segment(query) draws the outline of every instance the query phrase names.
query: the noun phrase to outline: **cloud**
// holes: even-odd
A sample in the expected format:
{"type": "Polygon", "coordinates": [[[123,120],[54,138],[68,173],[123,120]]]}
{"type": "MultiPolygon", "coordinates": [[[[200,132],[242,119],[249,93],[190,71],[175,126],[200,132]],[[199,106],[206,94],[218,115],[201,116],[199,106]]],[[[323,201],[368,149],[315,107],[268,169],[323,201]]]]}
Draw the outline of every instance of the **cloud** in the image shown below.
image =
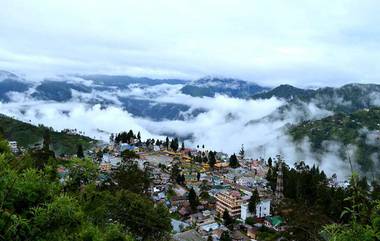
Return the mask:
{"type": "Polygon", "coordinates": [[[340,177],[344,177],[348,166],[339,156],[338,148],[330,148],[340,144],[328,145],[330,149],[324,154],[319,156],[312,152],[309,141],[305,139],[302,143],[295,145],[286,133],[286,125],[297,123],[303,119],[315,119],[324,117],[333,113],[316,107],[313,103],[291,108],[281,115],[275,115],[280,107],[287,103],[275,98],[264,100],[250,100],[238,99],[220,95],[213,97],[191,97],[180,92],[181,85],[174,85],[162,84],[153,86],[141,86],[131,85],[127,91],[117,90],[98,91],[94,90],[90,93],[85,93],[74,91],[72,100],[65,103],[60,103],[48,101],[37,101],[30,97],[31,91],[27,94],[11,93],[12,102],[6,103],[0,103],[0,112],[27,122],[37,124],[41,123],[57,130],[68,128],[83,131],[86,135],[100,139],[108,140],[109,134],[131,129],[141,132],[143,138],[164,138],[168,135],[175,135],[181,138],[189,138],[185,141],[187,146],[205,145],[207,149],[226,152],[230,154],[238,152],[242,144],[244,144],[247,154],[254,158],[274,156],[280,153],[290,165],[302,159],[309,164],[317,163],[329,174],[338,173],[340,177]],[[190,117],[183,120],[173,120],[153,121],[149,119],[134,116],[127,112],[117,100],[118,96],[146,99],[160,103],[171,103],[188,105],[191,109],[203,108],[205,112],[194,117],[190,117]],[[102,99],[110,100],[115,104],[104,107],[97,104],[92,104],[94,99],[98,102],[102,99]],[[270,115],[275,118],[266,118],[270,115]]]}
{"type": "Polygon", "coordinates": [[[273,0],[267,1],[245,0],[238,1],[212,0],[203,1],[199,0],[181,2],[173,0],[151,1],[132,1],[118,0],[93,2],[85,0],[52,1],[44,0],[27,1],[15,0],[4,0],[2,4],[2,13],[0,17],[0,68],[19,71],[37,75],[64,73],[119,73],[139,76],[195,78],[206,75],[221,75],[241,78],[271,86],[281,83],[286,83],[302,86],[329,85],[339,85],[349,82],[378,82],[380,65],[379,61],[380,53],[379,43],[380,31],[378,24],[380,17],[376,11],[380,6],[378,1],[367,0],[361,1],[350,0],[333,2],[325,0],[310,2],[298,0],[284,2],[273,0]]]}

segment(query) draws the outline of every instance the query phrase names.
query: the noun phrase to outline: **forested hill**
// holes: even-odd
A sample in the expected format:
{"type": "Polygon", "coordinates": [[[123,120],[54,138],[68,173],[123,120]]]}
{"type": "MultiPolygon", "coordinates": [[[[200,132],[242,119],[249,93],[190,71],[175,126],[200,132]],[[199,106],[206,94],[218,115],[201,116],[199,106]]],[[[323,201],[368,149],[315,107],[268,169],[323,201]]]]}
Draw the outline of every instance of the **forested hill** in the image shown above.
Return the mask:
{"type": "Polygon", "coordinates": [[[380,94],[380,85],[374,84],[359,84],[355,83],[353,84],[348,84],[337,88],[327,87],[316,89],[302,89],[287,85],[281,85],[269,91],[257,94],[252,97],[254,99],[268,99],[274,97],[280,98],[288,101],[288,106],[293,105],[298,105],[301,103],[314,103],[317,107],[335,112],[351,113],[364,108],[369,108],[379,106],[380,100],[379,98],[380,94]]]}
{"type": "MultiPolygon", "coordinates": [[[[306,121],[289,129],[289,133],[296,142],[308,137],[310,141],[313,151],[318,152],[323,152],[327,150],[329,143],[325,141],[336,141],[343,144],[345,146],[352,144],[355,150],[353,160],[359,165],[363,172],[373,172],[380,163],[380,108],[371,108],[357,111],[351,114],[338,113],[320,120],[312,121],[306,121]]],[[[340,155],[345,158],[346,153],[342,148],[340,155]]]]}
{"type": "MultiPolygon", "coordinates": [[[[17,141],[19,146],[27,148],[35,144],[42,143],[43,135],[47,128],[43,126],[37,126],[14,119],[4,115],[0,114],[0,130],[8,140],[17,141]]],[[[86,149],[95,143],[95,140],[85,136],[77,134],[73,134],[64,132],[59,132],[51,130],[50,132],[52,148],[58,155],[63,153],[66,154],[72,154],[76,153],[78,144],[80,144],[86,149]]]]}

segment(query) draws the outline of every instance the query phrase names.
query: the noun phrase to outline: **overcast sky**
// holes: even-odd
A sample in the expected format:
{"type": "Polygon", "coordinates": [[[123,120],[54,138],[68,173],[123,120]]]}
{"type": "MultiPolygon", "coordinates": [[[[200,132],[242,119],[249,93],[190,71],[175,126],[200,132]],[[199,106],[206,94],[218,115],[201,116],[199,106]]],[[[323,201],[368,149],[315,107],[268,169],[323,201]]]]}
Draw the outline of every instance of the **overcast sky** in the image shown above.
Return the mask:
{"type": "Polygon", "coordinates": [[[7,0],[0,0],[0,68],[27,74],[40,75],[70,73],[101,73],[156,77],[176,77],[192,79],[208,75],[213,75],[239,78],[270,86],[285,83],[301,86],[339,85],[349,82],[367,82],[380,83],[380,0],[318,0],[314,1],[298,0],[267,0],[263,1],[249,0],[193,0],[189,1],[173,0],[132,1],[122,0],[93,1],[77,0],[52,1],[35,0],[31,1],[7,0]]]}

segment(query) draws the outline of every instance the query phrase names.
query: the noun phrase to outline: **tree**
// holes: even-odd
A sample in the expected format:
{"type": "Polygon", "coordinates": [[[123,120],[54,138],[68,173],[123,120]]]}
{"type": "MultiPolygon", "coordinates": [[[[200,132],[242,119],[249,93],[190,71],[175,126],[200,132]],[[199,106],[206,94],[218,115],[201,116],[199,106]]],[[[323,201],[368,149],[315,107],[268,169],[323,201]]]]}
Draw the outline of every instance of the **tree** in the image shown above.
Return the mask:
{"type": "Polygon", "coordinates": [[[134,151],[130,150],[124,150],[121,154],[121,156],[124,162],[134,160],[132,159],[137,159],[141,157],[134,151]]]}
{"type": "Polygon", "coordinates": [[[230,236],[228,231],[225,231],[221,234],[220,241],[232,241],[231,237],[230,236]]]}
{"type": "Polygon", "coordinates": [[[198,204],[199,206],[199,201],[197,195],[194,190],[195,189],[191,188],[188,195],[190,206],[193,211],[196,211],[198,204]]]}
{"type": "Polygon", "coordinates": [[[80,158],[84,158],[83,146],[80,144],[78,144],[77,149],[77,157],[80,158]]]}
{"type": "Polygon", "coordinates": [[[177,151],[179,146],[178,139],[179,138],[174,138],[171,142],[170,147],[172,150],[176,152],[177,151]]]}
{"type": "Polygon", "coordinates": [[[235,154],[234,154],[230,156],[229,161],[229,166],[233,168],[236,168],[240,166],[240,165],[237,158],[235,154]]]}
{"type": "Polygon", "coordinates": [[[213,241],[213,239],[211,235],[209,235],[207,239],[207,241],[213,241]]]}
{"type": "Polygon", "coordinates": [[[259,194],[257,189],[256,188],[252,191],[252,195],[249,200],[248,207],[249,212],[254,215],[256,214],[256,206],[260,201],[260,199],[259,194]]]}
{"type": "Polygon", "coordinates": [[[272,159],[273,158],[269,157],[267,163],[268,161],[268,167],[271,168],[272,166],[272,159]]]}
{"type": "Polygon", "coordinates": [[[169,148],[169,139],[170,138],[166,137],[165,144],[166,149],[168,150],[169,148]]]}
{"type": "Polygon", "coordinates": [[[137,138],[141,143],[141,136],[140,131],[138,131],[137,138]]]}
{"type": "Polygon", "coordinates": [[[197,181],[201,180],[200,179],[201,175],[198,171],[197,173],[197,181]]]}
{"type": "Polygon", "coordinates": [[[185,178],[184,174],[179,174],[176,178],[176,182],[180,185],[184,185],[185,183],[185,178]]]}
{"type": "Polygon", "coordinates": [[[155,204],[148,199],[140,195],[123,190],[115,192],[114,199],[110,204],[111,219],[117,221],[129,229],[134,235],[142,240],[169,240],[171,228],[171,221],[168,209],[162,204],[153,205],[155,204]]]}
{"type": "Polygon", "coordinates": [[[214,152],[210,151],[208,157],[208,163],[211,168],[213,168],[215,166],[216,162],[216,158],[215,155],[216,157],[216,152],[214,152]]]}
{"type": "Polygon", "coordinates": [[[181,150],[183,151],[185,149],[185,145],[183,140],[181,143],[181,150]]]}
{"type": "Polygon", "coordinates": [[[224,221],[224,225],[227,226],[231,226],[229,225],[233,224],[234,220],[233,219],[230,215],[227,209],[225,209],[223,213],[223,216],[222,217],[224,221]]]}
{"type": "Polygon", "coordinates": [[[146,170],[141,170],[135,162],[129,162],[127,163],[122,163],[112,174],[112,180],[118,185],[113,185],[114,189],[120,189],[127,190],[131,192],[139,194],[143,194],[147,193],[150,186],[151,182],[148,171],[146,170]]]}
{"type": "Polygon", "coordinates": [[[49,129],[46,128],[43,135],[43,150],[45,151],[49,151],[50,149],[51,142],[51,138],[49,129]]]}
{"type": "Polygon", "coordinates": [[[0,138],[5,138],[5,132],[3,128],[3,127],[0,126],[0,138]]]}
{"type": "Polygon", "coordinates": [[[172,167],[171,172],[171,180],[173,181],[177,179],[177,178],[180,174],[180,170],[178,166],[178,164],[174,164],[172,167]]]}
{"type": "Polygon", "coordinates": [[[239,152],[240,157],[243,159],[244,159],[245,155],[244,145],[242,143],[241,148],[239,152]]]}

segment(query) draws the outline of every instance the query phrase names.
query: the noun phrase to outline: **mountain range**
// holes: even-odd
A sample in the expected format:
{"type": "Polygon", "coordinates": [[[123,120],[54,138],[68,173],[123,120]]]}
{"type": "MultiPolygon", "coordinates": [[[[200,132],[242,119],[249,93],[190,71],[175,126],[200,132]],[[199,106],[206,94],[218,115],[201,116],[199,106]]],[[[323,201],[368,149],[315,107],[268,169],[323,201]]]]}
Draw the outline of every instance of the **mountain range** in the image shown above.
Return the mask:
{"type": "MultiPolygon", "coordinates": [[[[286,134],[291,136],[292,141],[296,144],[306,138],[311,142],[312,151],[316,153],[323,153],[329,141],[337,141],[345,145],[351,144],[356,146],[360,153],[368,153],[367,158],[362,154],[358,154],[352,159],[359,165],[363,172],[367,172],[380,161],[373,156],[380,155],[380,151],[361,139],[363,130],[377,131],[380,127],[371,125],[380,121],[379,109],[375,109],[380,106],[380,85],[374,84],[349,84],[339,87],[325,87],[313,89],[298,88],[290,85],[282,85],[272,88],[261,86],[252,82],[229,78],[206,77],[196,80],[168,79],[155,79],[143,77],[120,76],[114,75],[80,75],[60,76],[39,81],[30,81],[15,74],[5,71],[0,71],[0,102],[11,103],[21,101],[63,103],[80,102],[91,106],[99,105],[103,108],[114,106],[127,111],[134,117],[146,119],[153,121],[190,121],[209,111],[211,107],[201,104],[220,96],[243,100],[242,104],[247,104],[251,101],[276,99],[282,103],[277,109],[265,117],[248,121],[246,126],[262,123],[269,123],[277,121],[283,121],[286,134]],[[353,127],[353,123],[361,123],[353,127]]],[[[238,118],[235,113],[228,113],[224,119],[232,123],[238,118]]],[[[166,129],[167,133],[175,131],[166,129]]],[[[192,136],[191,132],[184,135],[192,136]]]]}

